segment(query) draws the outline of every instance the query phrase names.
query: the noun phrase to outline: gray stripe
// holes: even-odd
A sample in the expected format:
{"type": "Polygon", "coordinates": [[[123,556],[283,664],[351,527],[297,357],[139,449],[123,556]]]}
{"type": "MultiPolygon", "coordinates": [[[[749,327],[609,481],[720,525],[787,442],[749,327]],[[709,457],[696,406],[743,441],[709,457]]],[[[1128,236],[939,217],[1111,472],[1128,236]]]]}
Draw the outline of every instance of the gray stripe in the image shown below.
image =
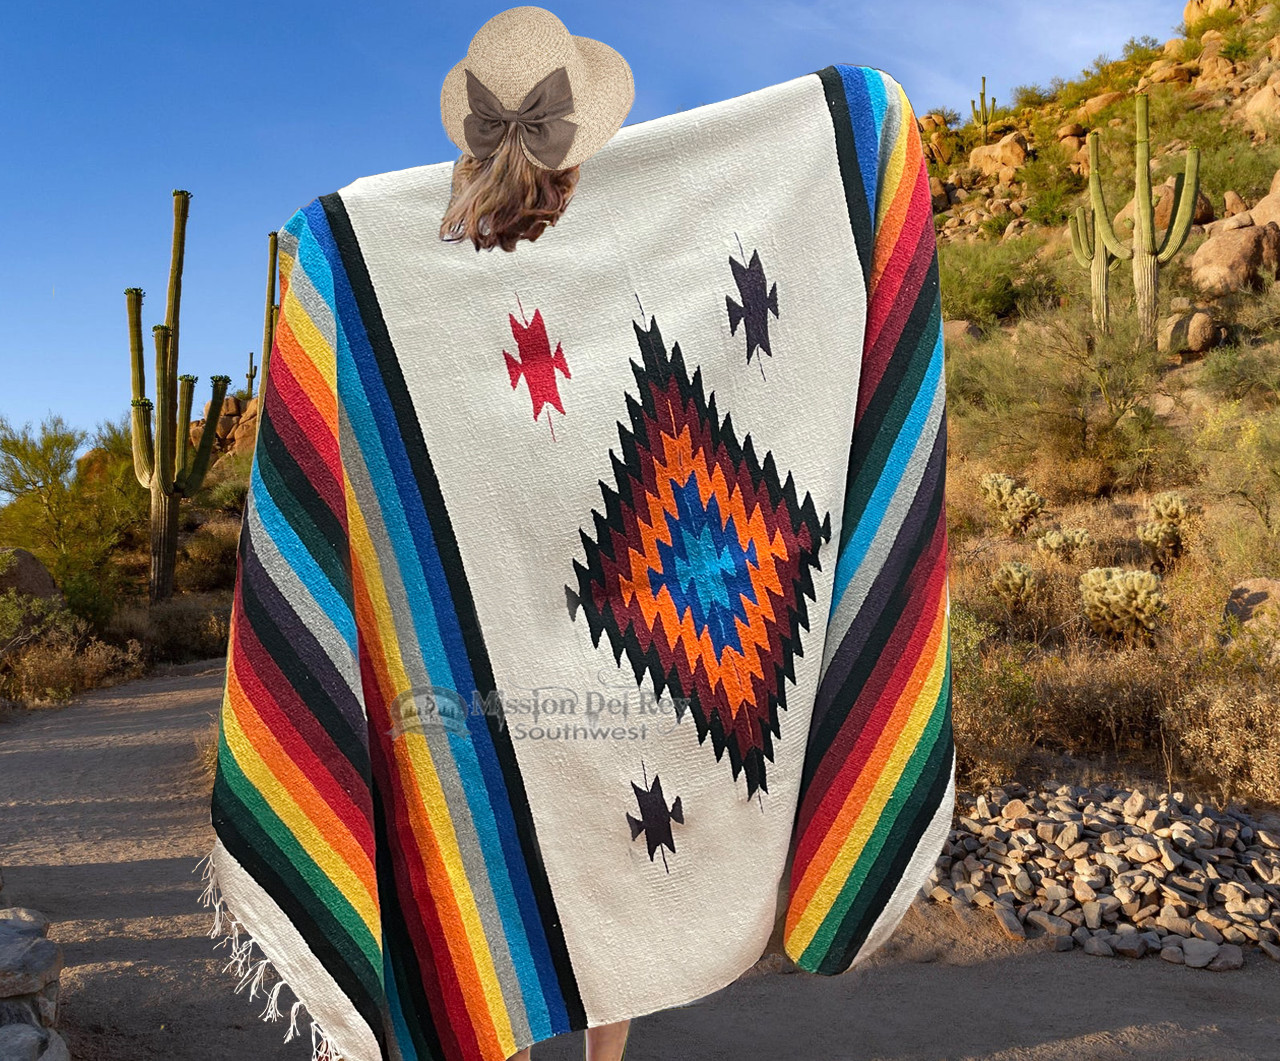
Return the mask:
{"type": "Polygon", "coordinates": [[[336,356],[336,324],[333,311],[323,294],[316,288],[310,276],[299,262],[290,275],[289,294],[299,302],[336,356]]]}
{"type": "Polygon", "coordinates": [[[892,146],[896,144],[903,119],[901,100],[897,84],[886,76],[886,95],[888,103],[882,127],[878,156],[876,211],[878,219],[882,209],[881,194],[886,189],[886,175],[892,152],[892,146]]]}
{"type": "Polygon", "coordinates": [[[875,536],[861,565],[851,578],[838,605],[828,621],[819,681],[825,674],[831,659],[858,613],[877,575],[884,565],[904,519],[918,490],[941,423],[945,402],[945,374],[940,374],[928,416],[875,536]]]}
{"type": "Polygon", "coordinates": [[[346,640],[325,609],[321,607],[284,557],[262,523],[251,491],[246,510],[246,524],[258,561],[307,629],[314,633],[316,641],[355,694],[363,710],[362,685],[357,661],[346,640]]]}
{"type": "MultiPolygon", "coordinates": [[[[506,933],[491,886],[488,869],[449,742],[449,734],[439,722],[429,720],[419,730],[425,738],[437,772],[460,851],[467,882],[471,886],[504,1000],[508,1010],[516,1043],[533,1039],[522,993],[508,945],[506,933]]],[[[412,617],[413,608],[408,599],[389,536],[384,525],[381,503],[343,407],[339,407],[340,441],[344,464],[366,524],[375,554],[378,558],[407,677],[412,689],[421,689],[432,683],[420,653],[413,651],[416,639],[412,617]]],[[[398,496],[389,498],[389,511],[400,512],[398,496]]]]}

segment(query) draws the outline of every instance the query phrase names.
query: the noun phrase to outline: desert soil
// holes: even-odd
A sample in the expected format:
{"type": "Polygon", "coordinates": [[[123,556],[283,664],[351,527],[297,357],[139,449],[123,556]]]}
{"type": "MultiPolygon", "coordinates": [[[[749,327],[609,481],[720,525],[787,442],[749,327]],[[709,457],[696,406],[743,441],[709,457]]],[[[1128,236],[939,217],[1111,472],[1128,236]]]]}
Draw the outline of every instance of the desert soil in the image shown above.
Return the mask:
{"type": "MultiPolygon", "coordinates": [[[[223,956],[206,936],[213,918],[197,901],[203,886],[195,869],[211,843],[206,783],[196,763],[196,741],[210,729],[222,689],[222,664],[217,662],[92,693],[63,708],[18,714],[0,725],[0,865],[6,882],[0,905],[27,905],[47,913],[65,954],[59,1024],[76,1061],[190,1061],[232,1058],[307,1061],[310,1041],[282,1042],[283,1026],[258,1020],[263,1002],[234,994],[223,956]]],[[[989,918],[965,927],[947,907],[910,910],[893,939],[863,966],[844,976],[752,975],[694,1004],[636,1019],[625,1061],[675,1061],[983,1059],[987,1061],[1280,1059],[1280,965],[1251,952],[1242,971],[1210,974],[1149,959],[1139,962],[1057,953],[1003,939],[989,918]]],[[[582,1037],[570,1034],[534,1047],[537,1061],[580,1061],[582,1037]]]]}

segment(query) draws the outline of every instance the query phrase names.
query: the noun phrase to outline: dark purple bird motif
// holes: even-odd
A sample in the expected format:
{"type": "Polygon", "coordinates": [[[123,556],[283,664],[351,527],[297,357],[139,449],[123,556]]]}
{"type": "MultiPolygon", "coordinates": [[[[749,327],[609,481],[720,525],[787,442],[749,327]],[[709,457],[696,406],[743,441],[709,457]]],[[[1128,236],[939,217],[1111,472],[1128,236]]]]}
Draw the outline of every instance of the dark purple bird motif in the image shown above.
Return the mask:
{"type": "MultiPolygon", "coordinates": [[[[730,256],[729,261],[741,300],[740,305],[726,294],[726,305],[732,335],[736,333],[739,323],[745,323],[744,329],[747,345],[747,361],[749,365],[753,354],[758,349],[771,357],[768,323],[768,312],[778,318],[777,284],[768,285],[757,249],[753,251],[750,261],[745,265],[730,256]]],[[[739,238],[739,247],[745,260],[745,253],[739,238]]],[[[763,377],[763,363],[757,358],[763,377]]]]}
{"type": "MultiPolygon", "coordinates": [[[[678,795],[669,807],[665,800],[658,775],[654,779],[651,785],[647,782],[647,774],[642,760],[642,772],[645,778],[646,789],[631,783],[639,807],[640,819],[627,814],[626,818],[629,823],[633,842],[643,831],[646,838],[648,856],[652,862],[655,852],[664,847],[675,853],[671,822],[683,824],[683,814],[681,800],[678,795]]],[[[662,854],[665,869],[669,872],[665,850],[662,854]]]]}

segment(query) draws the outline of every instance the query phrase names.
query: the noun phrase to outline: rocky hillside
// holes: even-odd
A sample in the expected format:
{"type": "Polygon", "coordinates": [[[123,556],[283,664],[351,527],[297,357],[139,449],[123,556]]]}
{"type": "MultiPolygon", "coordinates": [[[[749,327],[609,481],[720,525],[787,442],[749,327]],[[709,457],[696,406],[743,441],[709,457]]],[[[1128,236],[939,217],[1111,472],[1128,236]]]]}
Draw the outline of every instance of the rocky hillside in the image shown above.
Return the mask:
{"type": "MultiPolygon", "coordinates": [[[[1130,44],[1124,60],[1098,63],[1075,82],[1057,82],[1052,93],[1030,85],[1018,89],[1014,107],[999,107],[984,131],[979,120],[960,124],[957,113],[943,109],[923,114],[918,121],[929,164],[939,242],[1011,239],[1037,228],[1063,229],[1066,213],[1087,202],[1085,179],[1089,173],[1088,132],[1133,124],[1133,96],[1137,93],[1177,93],[1179,114],[1195,115],[1219,111],[1220,126],[1237,134],[1242,145],[1274,144],[1280,131],[1280,6],[1255,0],[1191,0],[1184,9],[1184,33],[1159,45],[1152,39],[1130,44]]],[[[1248,213],[1241,189],[1207,186],[1203,178],[1192,236],[1208,232],[1212,223],[1248,213]]],[[[1152,165],[1168,160],[1179,164],[1189,145],[1176,126],[1152,120],[1152,165]]],[[[1266,220],[1252,219],[1261,227],[1272,217],[1272,205],[1263,209],[1266,220]]],[[[1167,205],[1163,216],[1157,213],[1157,226],[1169,222],[1167,205]]],[[[1160,190],[1162,199],[1172,187],[1172,178],[1160,190]]],[[[1225,229],[1247,224],[1244,220],[1221,226],[1225,229]]]]}

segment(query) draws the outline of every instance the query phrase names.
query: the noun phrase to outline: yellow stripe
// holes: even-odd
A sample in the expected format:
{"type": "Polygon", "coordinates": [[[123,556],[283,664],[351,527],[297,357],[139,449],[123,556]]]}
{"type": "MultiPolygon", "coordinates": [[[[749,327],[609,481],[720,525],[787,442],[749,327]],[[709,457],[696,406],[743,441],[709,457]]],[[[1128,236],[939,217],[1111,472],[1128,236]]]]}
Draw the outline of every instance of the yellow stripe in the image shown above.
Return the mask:
{"type": "Polygon", "coordinates": [[[295,296],[292,284],[279,313],[286,318],[298,344],[318,373],[325,381],[332,396],[337,394],[336,368],[336,355],[333,347],[307,311],[306,306],[295,296]]]}
{"type": "Polygon", "coordinates": [[[877,196],[876,204],[877,208],[876,228],[878,232],[889,204],[893,202],[904,173],[908,135],[907,121],[915,121],[909,102],[901,85],[896,85],[891,89],[898,98],[899,116],[898,134],[888,159],[877,196]]]}
{"type": "Polygon", "coordinates": [[[861,814],[801,916],[791,936],[789,952],[800,953],[809,945],[848,879],[853,867],[880,819],[884,809],[936,705],[945,672],[949,630],[942,640],[918,699],[917,704],[869,796],[861,814]]]}
{"type": "Polygon", "coordinates": [[[240,769],[329,880],[341,891],[362,919],[374,940],[381,946],[380,917],[376,900],[370,896],[362,881],[328,843],[322,834],[262,759],[241,727],[228,695],[224,701],[222,712],[223,733],[240,769]]]}
{"type": "MultiPolygon", "coordinates": [[[[476,902],[468,879],[446,801],[425,735],[409,731],[404,734],[401,753],[411,768],[411,775],[420,808],[429,818],[432,830],[439,843],[444,864],[459,911],[468,945],[474,958],[489,1015],[501,1045],[509,1055],[515,1052],[514,1032],[476,902]]],[[[378,578],[366,578],[365,585],[376,614],[380,639],[388,655],[388,672],[398,690],[411,688],[403,663],[390,606],[387,599],[379,561],[350,481],[345,476],[350,542],[364,572],[379,572],[378,578]]],[[[467,998],[469,1010],[474,1000],[467,998]]]]}

